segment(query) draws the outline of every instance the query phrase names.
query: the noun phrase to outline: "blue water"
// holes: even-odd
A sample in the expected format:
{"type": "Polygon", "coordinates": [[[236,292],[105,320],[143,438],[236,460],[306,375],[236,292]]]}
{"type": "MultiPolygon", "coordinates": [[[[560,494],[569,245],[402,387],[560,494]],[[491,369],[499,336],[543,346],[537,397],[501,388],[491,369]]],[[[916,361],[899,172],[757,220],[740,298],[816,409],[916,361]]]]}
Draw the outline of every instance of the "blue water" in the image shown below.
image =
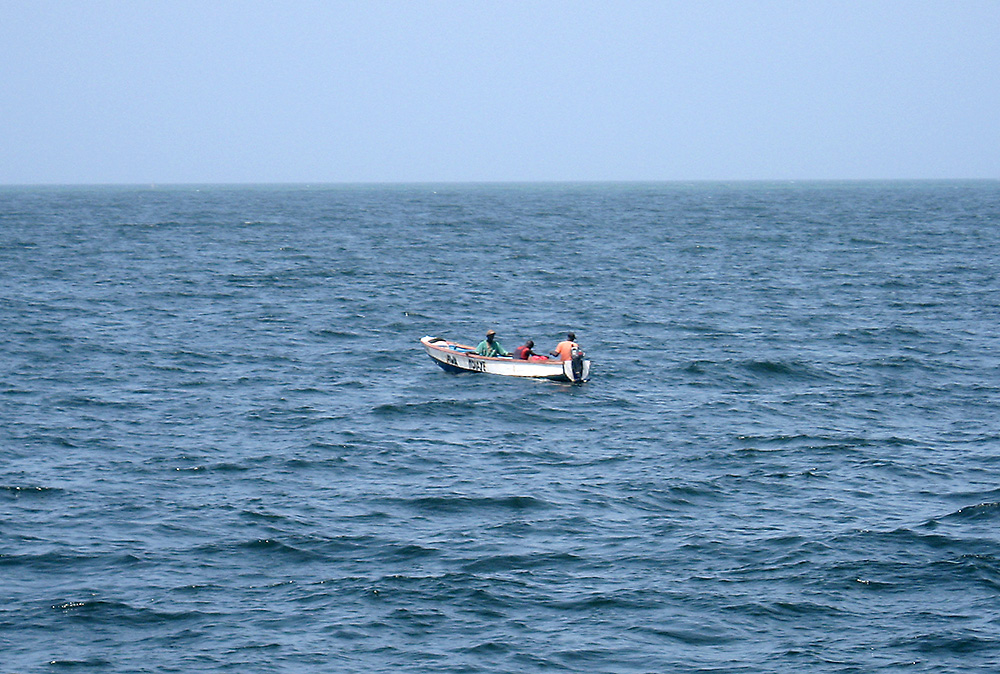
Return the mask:
{"type": "Polygon", "coordinates": [[[0,188],[0,672],[194,672],[995,672],[1000,663],[1000,182],[926,183],[120,188],[0,188]],[[427,333],[474,343],[491,327],[509,350],[530,337],[546,352],[571,329],[593,362],[592,382],[579,386],[442,372],[417,343],[427,333]]]}

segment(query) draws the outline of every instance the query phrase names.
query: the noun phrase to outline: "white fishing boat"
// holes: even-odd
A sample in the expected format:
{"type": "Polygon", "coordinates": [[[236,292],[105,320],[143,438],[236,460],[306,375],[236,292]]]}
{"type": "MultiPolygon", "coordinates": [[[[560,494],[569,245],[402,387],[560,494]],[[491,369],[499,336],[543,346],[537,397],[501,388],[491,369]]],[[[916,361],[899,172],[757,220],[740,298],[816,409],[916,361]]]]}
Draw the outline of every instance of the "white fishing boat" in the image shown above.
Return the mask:
{"type": "Polygon", "coordinates": [[[475,354],[475,347],[435,337],[425,336],[420,340],[428,355],[444,370],[452,373],[469,372],[487,373],[505,376],[532,378],[577,383],[586,382],[589,378],[591,362],[585,359],[582,353],[571,360],[563,361],[538,357],[528,360],[515,359],[511,357],[488,357],[475,354]]]}

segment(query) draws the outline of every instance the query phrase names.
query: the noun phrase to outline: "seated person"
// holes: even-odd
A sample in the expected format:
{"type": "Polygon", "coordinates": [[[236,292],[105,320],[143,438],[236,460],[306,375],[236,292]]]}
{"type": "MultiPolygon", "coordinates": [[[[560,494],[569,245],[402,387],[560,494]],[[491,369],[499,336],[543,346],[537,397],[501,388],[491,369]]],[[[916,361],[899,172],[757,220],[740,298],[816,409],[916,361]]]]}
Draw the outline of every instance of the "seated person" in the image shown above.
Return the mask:
{"type": "Polygon", "coordinates": [[[481,342],[477,347],[475,352],[479,355],[490,357],[507,356],[511,355],[494,339],[496,334],[494,330],[490,329],[486,334],[486,339],[481,342]]]}
{"type": "Polygon", "coordinates": [[[516,348],[513,354],[513,358],[521,360],[527,360],[533,356],[538,356],[533,351],[534,344],[533,340],[528,340],[525,344],[516,348]]]}

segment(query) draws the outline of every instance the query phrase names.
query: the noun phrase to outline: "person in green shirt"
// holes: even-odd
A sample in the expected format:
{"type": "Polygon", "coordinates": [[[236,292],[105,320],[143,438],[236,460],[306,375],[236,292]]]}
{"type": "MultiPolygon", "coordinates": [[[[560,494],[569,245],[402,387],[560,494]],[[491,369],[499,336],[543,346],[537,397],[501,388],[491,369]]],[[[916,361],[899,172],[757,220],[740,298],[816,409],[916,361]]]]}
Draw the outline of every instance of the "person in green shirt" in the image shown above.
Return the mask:
{"type": "Polygon", "coordinates": [[[511,355],[494,339],[496,334],[494,330],[490,329],[486,334],[486,339],[479,343],[475,351],[479,355],[490,357],[505,356],[511,355]]]}

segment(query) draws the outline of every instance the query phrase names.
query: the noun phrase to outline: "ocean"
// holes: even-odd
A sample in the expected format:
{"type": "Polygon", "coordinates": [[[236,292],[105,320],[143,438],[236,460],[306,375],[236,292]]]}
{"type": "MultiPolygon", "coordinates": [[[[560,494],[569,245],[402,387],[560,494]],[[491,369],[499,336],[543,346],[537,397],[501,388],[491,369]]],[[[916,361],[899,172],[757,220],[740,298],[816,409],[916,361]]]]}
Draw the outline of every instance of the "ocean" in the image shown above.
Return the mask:
{"type": "Polygon", "coordinates": [[[0,187],[0,672],[376,672],[986,673],[1000,668],[1000,182],[927,182],[272,186],[0,187]],[[579,385],[443,372],[421,350],[424,334],[476,344],[491,327],[508,350],[531,338],[546,353],[571,330],[593,363],[591,382],[579,385]]]}

